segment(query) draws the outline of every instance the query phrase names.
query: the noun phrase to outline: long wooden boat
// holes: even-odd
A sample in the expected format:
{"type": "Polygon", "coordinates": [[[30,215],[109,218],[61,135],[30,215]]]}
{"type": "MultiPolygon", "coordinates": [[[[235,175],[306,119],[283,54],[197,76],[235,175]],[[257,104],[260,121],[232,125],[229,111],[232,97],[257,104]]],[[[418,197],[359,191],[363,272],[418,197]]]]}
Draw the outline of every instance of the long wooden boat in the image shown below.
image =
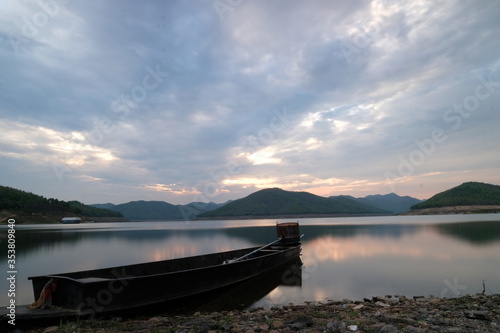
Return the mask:
{"type": "Polygon", "coordinates": [[[32,309],[18,308],[17,318],[33,319],[54,316],[67,316],[72,315],[85,316],[120,311],[177,300],[236,284],[270,271],[300,257],[300,236],[295,235],[298,230],[298,223],[277,224],[278,240],[261,247],[256,247],[176,259],[74,272],[28,277],[32,281],[35,301],[32,309]]]}

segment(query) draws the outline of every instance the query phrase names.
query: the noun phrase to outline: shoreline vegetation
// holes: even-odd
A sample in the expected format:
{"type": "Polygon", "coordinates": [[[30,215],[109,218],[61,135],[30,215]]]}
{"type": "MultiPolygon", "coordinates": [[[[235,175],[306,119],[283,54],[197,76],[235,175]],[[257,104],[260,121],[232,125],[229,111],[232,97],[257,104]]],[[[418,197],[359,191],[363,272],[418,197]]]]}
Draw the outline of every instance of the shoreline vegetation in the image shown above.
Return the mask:
{"type": "Polygon", "coordinates": [[[417,296],[410,298],[399,295],[379,297],[357,301],[346,299],[339,301],[330,300],[320,303],[312,302],[301,305],[290,305],[266,309],[262,307],[243,311],[233,310],[206,312],[198,312],[182,314],[168,313],[149,315],[140,315],[136,317],[115,317],[104,319],[69,321],[62,321],[58,326],[32,326],[25,333],[59,332],[63,333],[70,332],[88,333],[93,332],[107,333],[130,332],[211,333],[225,332],[242,333],[284,333],[299,332],[303,333],[366,332],[409,332],[414,333],[437,332],[500,332],[500,295],[476,294],[447,298],[417,296]]]}
{"type": "Polygon", "coordinates": [[[77,201],[68,201],[68,202],[53,198],[46,198],[42,196],[5,186],[0,186],[0,224],[6,224],[9,219],[16,219],[16,224],[41,223],[60,223],[62,218],[75,216],[80,218],[84,221],[126,221],[122,214],[118,212],[106,209],[89,206],[77,201]]]}
{"type": "Polygon", "coordinates": [[[57,215],[49,215],[38,213],[25,213],[19,212],[15,213],[5,210],[0,210],[0,225],[7,225],[7,221],[10,219],[16,220],[16,224],[21,224],[25,225],[34,224],[60,224],[63,217],[74,216],[81,217],[82,223],[95,222],[128,222],[128,220],[122,217],[106,217],[96,216],[92,217],[86,216],[82,216],[77,214],[57,215]]]}

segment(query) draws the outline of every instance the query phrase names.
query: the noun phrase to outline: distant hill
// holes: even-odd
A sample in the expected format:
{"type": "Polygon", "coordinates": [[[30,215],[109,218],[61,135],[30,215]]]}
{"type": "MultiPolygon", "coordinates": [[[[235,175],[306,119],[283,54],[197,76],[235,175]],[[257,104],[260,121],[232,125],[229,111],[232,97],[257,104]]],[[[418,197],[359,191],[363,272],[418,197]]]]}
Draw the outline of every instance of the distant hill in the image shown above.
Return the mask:
{"type": "Polygon", "coordinates": [[[217,204],[212,202],[208,203],[197,202],[193,202],[186,205],[175,205],[162,201],[147,201],[141,200],[115,205],[110,203],[102,204],[92,204],[93,207],[106,208],[121,213],[126,219],[133,220],[187,220],[194,219],[199,214],[216,209],[227,203],[217,204]]]}
{"type": "Polygon", "coordinates": [[[88,217],[124,217],[121,213],[108,209],[104,208],[99,208],[84,204],[80,202],[76,201],[69,201],[70,206],[71,206],[74,213],[88,217]]]}
{"type": "MultiPolygon", "coordinates": [[[[361,203],[385,210],[392,212],[394,214],[400,214],[409,211],[413,205],[420,203],[423,200],[418,199],[408,196],[400,196],[394,193],[383,195],[378,194],[376,195],[369,195],[365,197],[361,198],[356,198],[349,196],[348,197],[361,203]]],[[[337,198],[335,196],[329,198],[337,198]]]]}
{"type": "Polygon", "coordinates": [[[61,217],[70,216],[78,216],[89,219],[107,218],[109,220],[124,220],[122,214],[110,210],[97,208],[85,205],[77,201],[73,201],[67,202],[52,198],[48,199],[42,196],[5,186],[0,186],[0,221],[4,222],[10,218],[16,219],[16,223],[35,222],[51,223],[56,222],[60,222],[61,217]]]}
{"type": "Polygon", "coordinates": [[[500,211],[500,186],[477,182],[467,182],[458,186],[439,193],[429,199],[411,207],[412,211],[409,214],[416,214],[420,213],[425,214],[467,213],[490,212],[500,211]]]}
{"type": "Polygon", "coordinates": [[[388,214],[391,212],[360,203],[348,197],[330,198],[321,197],[307,192],[295,192],[287,191],[277,188],[271,188],[258,191],[244,198],[234,201],[214,210],[198,215],[199,218],[247,217],[286,216],[324,216],[347,215],[365,215],[388,214]]]}
{"type": "Polygon", "coordinates": [[[110,209],[113,210],[111,209],[117,205],[110,203],[106,203],[104,204],[91,204],[90,206],[98,208],[106,209],[110,209]]]}
{"type": "Polygon", "coordinates": [[[418,209],[440,207],[446,207],[468,205],[500,205],[500,186],[477,182],[467,182],[458,186],[437,194],[425,201],[410,207],[413,209],[418,209]]]}

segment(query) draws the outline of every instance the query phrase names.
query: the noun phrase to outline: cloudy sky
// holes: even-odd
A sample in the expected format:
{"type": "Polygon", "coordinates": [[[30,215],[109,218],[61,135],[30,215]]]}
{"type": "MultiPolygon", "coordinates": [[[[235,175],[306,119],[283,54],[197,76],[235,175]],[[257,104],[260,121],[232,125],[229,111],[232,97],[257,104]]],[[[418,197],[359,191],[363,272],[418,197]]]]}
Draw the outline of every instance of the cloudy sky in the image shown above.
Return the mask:
{"type": "Polygon", "coordinates": [[[480,181],[500,185],[500,2],[495,0],[433,1],[295,1],[285,0],[107,1],[55,0],[25,1],[3,0],[0,5],[0,184],[54,198],[92,203],[120,203],[136,200],[161,200],[176,204],[198,201],[226,202],[269,187],[308,192],[324,196],[346,194],[361,196],[394,192],[423,199],[467,181],[480,181]]]}

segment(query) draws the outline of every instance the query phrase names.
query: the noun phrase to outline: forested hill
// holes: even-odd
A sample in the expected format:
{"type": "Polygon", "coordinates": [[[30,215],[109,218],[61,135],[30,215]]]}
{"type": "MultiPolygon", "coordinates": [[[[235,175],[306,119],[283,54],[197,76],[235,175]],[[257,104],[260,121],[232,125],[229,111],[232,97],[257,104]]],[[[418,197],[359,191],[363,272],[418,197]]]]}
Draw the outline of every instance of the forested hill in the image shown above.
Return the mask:
{"type": "Polygon", "coordinates": [[[85,221],[85,218],[91,219],[108,218],[114,220],[124,220],[123,215],[120,213],[106,209],[95,208],[76,201],[67,202],[52,198],[48,199],[42,196],[5,186],[0,186],[0,222],[5,222],[8,218],[12,218],[16,219],[16,223],[31,222],[43,222],[47,223],[54,222],[60,222],[61,217],[70,216],[81,216],[85,221]]]}
{"type": "Polygon", "coordinates": [[[199,218],[249,217],[247,218],[273,216],[271,217],[288,216],[324,216],[347,215],[375,215],[382,214],[387,215],[391,212],[357,202],[347,197],[339,198],[327,198],[319,196],[306,192],[292,192],[274,188],[257,191],[244,198],[234,201],[214,210],[198,215],[199,218]]]}
{"type": "Polygon", "coordinates": [[[92,204],[93,207],[106,208],[115,211],[120,212],[126,219],[134,221],[142,221],[161,220],[165,221],[170,220],[189,220],[196,217],[199,214],[220,207],[227,203],[217,204],[212,202],[208,203],[198,202],[194,202],[184,205],[175,205],[162,201],[147,201],[141,200],[115,205],[110,203],[102,204],[92,204]]]}
{"type": "Polygon", "coordinates": [[[437,194],[425,201],[410,207],[414,209],[439,208],[440,207],[469,206],[494,205],[500,205],[500,186],[477,182],[467,182],[458,186],[437,194]]]}
{"type": "Polygon", "coordinates": [[[173,215],[175,216],[171,219],[182,219],[179,208],[169,203],[161,201],[145,201],[142,200],[138,201],[134,201],[124,204],[115,205],[111,204],[106,204],[110,208],[107,208],[122,213],[128,220],[154,220],[169,219],[173,215]]]}

